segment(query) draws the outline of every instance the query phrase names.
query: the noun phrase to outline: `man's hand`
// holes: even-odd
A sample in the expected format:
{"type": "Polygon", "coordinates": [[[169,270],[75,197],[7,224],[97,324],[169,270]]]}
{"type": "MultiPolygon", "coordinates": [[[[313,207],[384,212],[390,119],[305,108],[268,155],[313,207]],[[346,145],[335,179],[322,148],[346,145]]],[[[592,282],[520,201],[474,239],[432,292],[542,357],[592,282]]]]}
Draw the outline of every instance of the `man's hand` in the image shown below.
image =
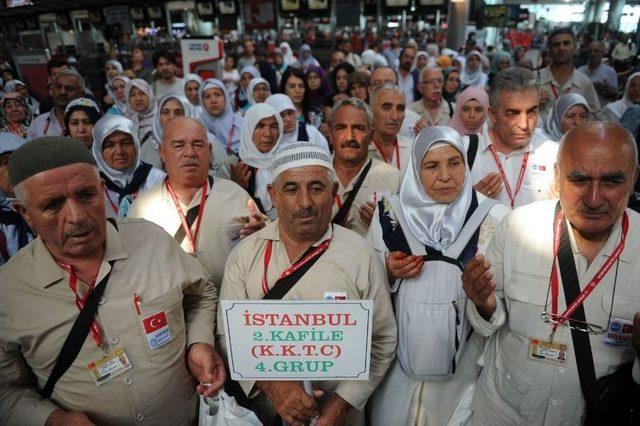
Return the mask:
{"type": "Polygon", "coordinates": [[[634,317],[632,333],[632,345],[636,352],[636,356],[640,359],[640,312],[637,312],[634,317]]]}
{"type": "Polygon", "coordinates": [[[373,202],[369,201],[364,204],[361,205],[359,209],[359,215],[362,221],[368,226],[369,226],[372,220],[375,209],[375,205],[373,202]]]}
{"type": "Polygon", "coordinates": [[[417,137],[423,128],[427,126],[428,123],[427,122],[425,118],[420,118],[415,124],[413,130],[415,136],[417,137]]]}
{"type": "Polygon", "coordinates": [[[489,320],[495,311],[497,303],[494,291],[496,286],[495,282],[493,279],[494,275],[491,269],[491,264],[485,260],[484,255],[478,254],[466,265],[462,275],[463,288],[468,297],[476,306],[478,311],[485,320],[489,320]]]}
{"type": "Polygon", "coordinates": [[[304,389],[303,385],[299,382],[287,381],[282,382],[274,381],[259,381],[254,384],[260,391],[266,394],[277,412],[288,425],[295,426],[303,426],[305,421],[312,419],[319,414],[318,406],[314,398],[322,396],[322,391],[314,391],[314,396],[309,395],[304,389]]]}
{"type": "Polygon", "coordinates": [[[242,162],[238,162],[237,164],[230,164],[230,171],[231,179],[242,187],[246,190],[248,187],[250,178],[252,173],[248,165],[247,165],[242,162]]]}
{"type": "Polygon", "coordinates": [[[194,378],[200,383],[196,388],[197,392],[202,395],[208,397],[216,395],[219,389],[223,388],[226,378],[226,371],[222,359],[211,345],[204,343],[195,343],[190,348],[187,355],[187,363],[189,370],[194,378]]]}
{"type": "Polygon", "coordinates": [[[476,184],[472,187],[477,191],[480,192],[484,195],[491,198],[495,198],[496,196],[502,189],[503,182],[501,173],[499,172],[490,172],[476,184]]]}
{"type": "Polygon", "coordinates": [[[249,199],[247,203],[247,208],[249,211],[249,216],[244,218],[244,224],[240,230],[240,239],[244,238],[258,231],[266,226],[266,219],[264,215],[260,212],[255,203],[253,199],[249,199]]]}
{"type": "Polygon", "coordinates": [[[399,278],[411,278],[420,274],[424,265],[424,259],[420,256],[409,255],[399,251],[394,251],[389,254],[386,261],[387,272],[391,282],[392,282],[399,278]]]}
{"type": "Polygon", "coordinates": [[[331,398],[324,403],[320,409],[320,416],[316,422],[316,426],[340,426],[344,425],[345,417],[351,407],[352,406],[336,393],[331,398]]]}
{"type": "Polygon", "coordinates": [[[94,425],[84,412],[76,411],[72,411],[68,412],[61,409],[58,409],[51,413],[46,422],[44,426],[89,426],[94,425]]]}

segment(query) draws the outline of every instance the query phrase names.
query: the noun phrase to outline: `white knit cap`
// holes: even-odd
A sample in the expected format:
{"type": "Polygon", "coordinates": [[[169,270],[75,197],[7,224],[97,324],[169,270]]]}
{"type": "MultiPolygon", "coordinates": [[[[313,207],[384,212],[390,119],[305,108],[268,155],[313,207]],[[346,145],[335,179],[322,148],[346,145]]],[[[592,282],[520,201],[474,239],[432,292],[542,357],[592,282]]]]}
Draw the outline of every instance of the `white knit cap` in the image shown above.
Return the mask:
{"type": "Polygon", "coordinates": [[[271,178],[273,182],[282,173],[287,170],[300,167],[316,165],[324,167],[334,172],[331,155],[322,146],[307,142],[299,141],[281,148],[275,155],[272,161],[271,168],[271,178]]]}

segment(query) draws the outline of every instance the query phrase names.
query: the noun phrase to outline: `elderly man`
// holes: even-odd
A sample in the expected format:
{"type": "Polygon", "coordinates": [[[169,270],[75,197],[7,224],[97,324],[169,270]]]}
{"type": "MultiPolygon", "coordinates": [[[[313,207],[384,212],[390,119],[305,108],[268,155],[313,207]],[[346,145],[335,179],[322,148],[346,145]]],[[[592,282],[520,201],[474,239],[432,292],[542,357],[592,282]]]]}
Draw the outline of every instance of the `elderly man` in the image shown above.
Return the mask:
{"type": "Polygon", "coordinates": [[[395,167],[403,173],[409,161],[411,139],[399,134],[405,117],[405,94],[397,85],[386,83],[377,87],[372,96],[370,102],[373,112],[373,131],[369,148],[369,153],[371,157],[385,162],[395,167]]]}
{"type": "Polygon", "coordinates": [[[418,88],[422,96],[422,99],[409,104],[407,108],[419,114],[421,118],[426,119],[426,126],[447,125],[453,116],[454,106],[449,101],[443,100],[444,77],[442,72],[439,68],[425,67],[420,74],[420,80],[418,88]]]}
{"type": "MultiPolygon", "coordinates": [[[[632,237],[640,232],[640,215],[625,208],[637,176],[637,150],[632,135],[615,123],[593,122],[571,130],[562,141],[555,170],[560,199],[537,202],[513,211],[499,226],[484,256],[479,255],[467,265],[463,274],[463,286],[472,303],[467,304],[468,316],[475,330],[486,336],[494,335],[495,343],[489,346],[474,397],[474,421],[479,424],[583,424],[585,413],[593,414],[595,379],[611,373],[622,364],[633,363],[633,371],[629,371],[637,385],[640,380],[640,288],[637,283],[640,240],[632,237]]],[[[593,425],[605,419],[590,418],[593,425]]]]}
{"type": "Polygon", "coordinates": [[[365,238],[370,224],[377,200],[386,195],[394,194],[398,191],[401,178],[399,170],[377,159],[369,158],[368,154],[372,129],[372,112],[369,106],[357,98],[348,98],[335,105],[333,109],[333,117],[331,133],[331,139],[334,153],[333,162],[334,169],[338,178],[338,188],[333,209],[333,223],[347,227],[365,238]]]}
{"type": "Polygon", "coordinates": [[[151,424],[190,424],[197,415],[197,392],[212,396],[223,384],[225,376],[223,362],[213,348],[217,294],[209,275],[197,260],[187,255],[158,228],[143,221],[122,219],[106,221],[102,185],[91,153],[77,140],[46,136],[27,143],[13,153],[9,163],[9,176],[18,200],[17,208],[38,236],[0,269],[3,296],[0,301],[0,414],[4,424],[86,425],[90,424],[119,425],[145,421],[151,424]]]}
{"type": "Polygon", "coordinates": [[[212,178],[208,174],[211,157],[211,146],[203,126],[195,118],[175,118],[165,126],[159,152],[167,173],[166,179],[137,198],[129,211],[129,217],[140,217],[156,223],[171,235],[187,253],[192,253],[199,258],[212,276],[217,286],[221,283],[226,259],[234,246],[241,238],[263,227],[264,221],[247,192],[232,181],[220,178],[212,178]]]}
{"type": "Polygon", "coordinates": [[[494,77],[490,94],[489,116],[493,124],[489,131],[475,136],[465,136],[464,140],[467,148],[468,160],[472,175],[474,189],[512,208],[539,200],[553,198],[553,166],[556,159],[558,144],[548,139],[544,133],[537,131],[535,126],[538,115],[538,101],[540,94],[540,87],[536,75],[531,71],[521,68],[511,68],[502,71],[494,77]]]}
{"type": "Polygon", "coordinates": [[[53,102],[53,109],[46,113],[40,115],[34,119],[29,128],[26,139],[29,140],[43,136],[61,136],[64,131],[64,118],[66,106],[73,100],[82,96],[85,90],[85,80],[77,71],[72,68],[64,68],[53,75],[53,81],[51,90],[53,102]]]}
{"type": "MultiPolygon", "coordinates": [[[[329,154],[321,148],[312,144],[298,143],[287,146],[277,154],[272,163],[272,184],[268,191],[279,213],[280,218],[239,244],[230,256],[226,266],[221,295],[225,300],[250,299],[262,299],[277,282],[282,271],[315,261],[282,299],[315,300],[336,297],[373,300],[374,308],[371,356],[371,372],[368,381],[315,382],[315,386],[325,392],[317,401],[305,392],[301,382],[276,381],[240,382],[245,393],[251,397],[251,404],[265,424],[270,424],[276,411],[289,425],[301,426],[307,421],[319,415],[316,425],[363,424],[362,410],[369,396],[380,382],[393,358],[396,341],[396,327],[391,306],[385,268],[366,241],[353,232],[330,223],[337,183],[329,154]],[[267,271],[264,258],[267,251],[271,254],[267,271]]],[[[224,331],[219,328],[217,333],[224,342],[224,331]]]]}
{"type": "Polygon", "coordinates": [[[605,55],[605,46],[603,42],[599,41],[592,41],[588,48],[588,63],[578,68],[578,71],[588,76],[592,82],[598,94],[599,100],[601,105],[617,100],[618,96],[618,77],[614,68],[604,63],[603,59],[605,55]]]}
{"type": "MultiPolygon", "coordinates": [[[[551,59],[551,64],[539,71],[542,88],[540,99],[540,108],[541,118],[545,120],[559,97],[567,93],[578,93],[586,98],[592,113],[598,113],[601,107],[594,85],[588,77],[574,68],[573,61],[576,46],[575,37],[571,29],[567,27],[562,27],[553,31],[548,38],[548,46],[551,59]]],[[[541,120],[541,124],[545,122],[541,120]]]]}

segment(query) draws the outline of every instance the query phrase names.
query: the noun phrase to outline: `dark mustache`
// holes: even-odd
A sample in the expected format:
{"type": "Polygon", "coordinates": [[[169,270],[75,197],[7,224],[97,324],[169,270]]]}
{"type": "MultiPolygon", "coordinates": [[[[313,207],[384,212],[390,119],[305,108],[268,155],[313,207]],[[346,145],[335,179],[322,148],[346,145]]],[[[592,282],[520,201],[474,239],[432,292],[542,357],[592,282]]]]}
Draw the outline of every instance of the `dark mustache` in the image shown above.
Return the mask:
{"type": "Polygon", "coordinates": [[[362,146],[356,141],[357,140],[351,139],[343,142],[342,141],[341,147],[344,148],[353,148],[358,149],[362,146]]]}
{"type": "Polygon", "coordinates": [[[301,218],[316,217],[318,216],[318,212],[315,208],[311,207],[304,209],[300,209],[294,212],[293,214],[293,218],[301,218]]]}
{"type": "Polygon", "coordinates": [[[83,223],[81,224],[77,224],[73,226],[70,230],[65,231],[64,236],[65,239],[76,237],[80,236],[89,232],[93,231],[93,225],[90,223],[83,223]]]}

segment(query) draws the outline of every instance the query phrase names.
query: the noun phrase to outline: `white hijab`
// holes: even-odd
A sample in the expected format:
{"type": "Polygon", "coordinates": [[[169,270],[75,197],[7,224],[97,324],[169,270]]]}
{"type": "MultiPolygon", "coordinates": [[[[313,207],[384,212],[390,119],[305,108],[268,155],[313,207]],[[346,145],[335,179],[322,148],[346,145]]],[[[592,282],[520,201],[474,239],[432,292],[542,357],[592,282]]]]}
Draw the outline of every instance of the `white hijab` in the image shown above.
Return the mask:
{"type": "Polygon", "coordinates": [[[399,193],[400,200],[405,217],[411,232],[419,241],[428,246],[444,252],[456,239],[464,224],[465,219],[472,200],[473,189],[469,170],[466,166],[466,153],[461,136],[452,128],[441,126],[426,127],[419,135],[412,146],[410,165],[406,170],[399,193]],[[439,204],[429,196],[424,189],[420,175],[422,161],[429,150],[442,147],[445,143],[457,149],[461,154],[465,163],[466,172],[464,181],[461,191],[453,202],[446,204],[439,204]]]}
{"type": "Polygon", "coordinates": [[[128,82],[125,88],[129,117],[133,123],[138,132],[138,138],[141,143],[147,142],[146,140],[142,140],[148,133],[152,131],[152,121],[157,112],[157,105],[155,101],[155,96],[151,86],[144,79],[135,78],[128,82]],[[135,87],[143,91],[149,97],[149,104],[146,110],[142,112],[138,112],[134,111],[129,101],[130,94],[133,87],[135,87]]]}
{"type": "Polygon", "coordinates": [[[169,100],[173,99],[180,103],[184,111],[186,117],[194,117],[194,107],[185,96],[183,96],[171,93],[167,93],[158,99],[158,112],[154,117],[152,125],[154,137],[154,146],[157,150],[162,141],[163,131],[161,120],[161,113],[163,105],[169,100]]]}
{"type": "Polygon", "coordinates": [[[106,175],[110,180],[122,188],[124,188],[132,177],[135,171],[142,163],[141,159],[140,146],[136,129],[133,122],[127,118],[123,116],[112,114],[105,114],[95,125],[92,132],[94,141],[92,148],[92,152],[100,171],[106,175]],[[129,134],[132,138],[136,152],[135,160],[132,166],[128,169],[124,171],[119,171],[110,167],[103,158],[102,151],[102,147],[105,140],[116,131],[120,131],[124,133],[129,134]]]}
{"type": "Polygon", "coordinates": [[[184,80],[185,96],[186,98],[186,87],[188,83],[194,81],[198,83],[200,89],[203,83],[203,79],[198,75],[194,73],[190,73],[185,76],[184,80]]]}
{"type": "MultiPolygon", "coordinates": [[[[268,97],[265,102],[266,103],[274,107],[276,111],[280,114],[284,111],[289,110],[297,111],[290,97],[284,94],[278,93],[277,94],[273,94],[268,97]]],[[[281,136],[280,145],[283,146],[293,143],[297,142],[298,134],[298,126],[296,126],[294,131],[287,133],[283,133],[281,136]]]]}
{"type": "Polygon", "coordinates": [[[547,118],[545,130],[552,140],[553,140],[559,143],[563,136],[562,127],[562,120],[564,116],[573,106],[580,105],[584,107],[589,114],[591,113],[588,103],[584,97],[577,93],[568,93],[561,96],[555,103],[550,113],[547,118]]]}
{"type": "Polygon", "coordinates": [[[283,55],[284,62],[289,66],[293,66],[297,61],[295,57],[294,53],[289,43],[287,42],[282,42],[279,47],[283,55]]]}
{"type": "Polygon", "coordinates": [[[112,88],[112,84],[117,80],[120,80],[124,82],[126,87],[130,80],[129,77],[121,75],[117,75],[110,80],[105,86],[107,90],[108,94],[114,101],[114,106],[121,114],[126,116],[130,114],[128,110],[128,103],[125,97],[125,102],[118,100],[116,95],[112,88]]]}
{"type": "Polygon", "coordinates": [[[463,69],[460,75],[460,80],[463,86],[470,86],[479,85],[481,86],[485,84],[483,80],[483,76],[484,74],[482,70],[483,68],[482,62],[483,60],[483,56],[480,52],[476,51],[471,51],[466,55],[464,64],[463,65],[463,69]],[[481,61],[480,65],[476,71],[470,71],[466,63],[466,59],[472,56],[477,56],[481,61]]]}
{"type": "Polygon", "coordinates": [[[202,115],[200,116],[200,120],[209,132],[213,133],[216,138],[226,147],[232,129],[235,127],[231,145],[233,146],[240,142],[242,125],[242,117],[235,113],[231,104],[231,100],[225,85],[221,80],[213,79],[206,79],[200,87],[199,92],[200,103],[203,107],[202,115]],[[212,116],[204,107],[204,91],[215,87],[220,89],[223,93],[225,97],[225,108],[223,112],[220,116],[212,116]]]}
{"type": "Polygon", "coordinates": [[[629,76],[626,82],[624,93],[623,97],[617,101],[609,103],[605,108],[605,114],[607,109],[611,111],[608,118],[612,120],[615,118],[619,122],[623,115],[626,110],[633,105],[632,101],[629,97],[629,90],[630,84],[633,78],[640,76],[640,72],[636,72],[629,76]]]}
{"type": "Polygon", "coordinates": [[[255,88],[258,84],[265,84],[270,93],[270,88],[269,84],[265,79],[261,77],[256,77],[258,78],[253,78],[248,85],[247,96],[249,106],[252,106],[256,104],[256,103],[253,97],[253,92],[255,88]]]}

